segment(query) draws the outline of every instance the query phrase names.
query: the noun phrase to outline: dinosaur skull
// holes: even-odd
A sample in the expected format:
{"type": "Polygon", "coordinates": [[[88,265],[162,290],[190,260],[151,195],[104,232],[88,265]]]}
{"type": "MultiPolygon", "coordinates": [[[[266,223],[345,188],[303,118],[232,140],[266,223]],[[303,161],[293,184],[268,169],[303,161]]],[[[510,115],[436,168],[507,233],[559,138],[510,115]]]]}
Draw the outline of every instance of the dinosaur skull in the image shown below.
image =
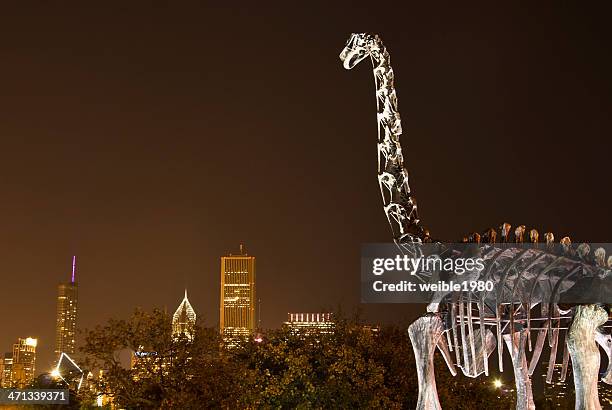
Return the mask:
{"type": "Polygon", "coordinates": [[[376,41],[375,37],[366,33],[358,33],[360,34],[353,33],[347,42],[345,47],[340,54],[340,59],[343,63],[344,69],[351,69],[368,56],[371,50],[372,46],[376,41]]]}

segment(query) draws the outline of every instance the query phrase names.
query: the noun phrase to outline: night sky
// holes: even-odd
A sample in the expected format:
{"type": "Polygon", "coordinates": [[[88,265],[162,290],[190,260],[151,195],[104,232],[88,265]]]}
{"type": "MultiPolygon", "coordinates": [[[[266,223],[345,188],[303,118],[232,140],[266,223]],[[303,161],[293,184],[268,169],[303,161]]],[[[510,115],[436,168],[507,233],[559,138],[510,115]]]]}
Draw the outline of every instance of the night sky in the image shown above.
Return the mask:
{"type": "MultiPolygon", "coordinates": [[[[289,312],[342,308],[349,312],[359,305],[359,268],[361,243],[391,241],[376,179],[376,126],[373,76],[368,61],[347,73],[337,57],[351,31],[379,32],[391,53],[404,129],[402,144],[421,218],[435,237],[451,241],[506,221],[587,241],[611,242],[609,213],[612,88],[609,10],[520,6],[488,8],[402,2],[402,7],[380,2],[299,8],[292,1],[222,9],[187,3],[169,6],[116,2],[54,6],[41,2],[18,2],[0,8],[0,173],[1,177],[0,228],[1,316],[0,351],[8,351],[17,337],[39,337],[39,372],[52,366],[57,283],[69,280],[71,255],[78,255],[79,328],[93,327],[111,317],[127,317],[135,307],[176,309],[187,286],[191,302],[206,326],[218,324],[219,256],[237,251],[240,241],[257,259],[257,285],[264,328],[278,327],[289,312]]],[[[365,319],[375,322],[403,321],[420,311],[411,305],[362,305],[365,319]]]]}

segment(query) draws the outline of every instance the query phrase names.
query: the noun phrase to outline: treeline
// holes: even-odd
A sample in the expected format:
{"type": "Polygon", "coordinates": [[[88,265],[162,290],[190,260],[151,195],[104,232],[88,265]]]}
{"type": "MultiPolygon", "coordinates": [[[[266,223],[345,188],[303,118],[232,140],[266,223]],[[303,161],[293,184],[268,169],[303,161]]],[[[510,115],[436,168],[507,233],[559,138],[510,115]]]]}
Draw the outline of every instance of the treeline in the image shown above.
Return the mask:
{"type": "MultiPolygon", "coordinates": [[[[78,393],[81,404],[94,403],[97,393],[102,392],[112,399],[117,408],[140,409],[173,408],[182,409],[217,408],[392,408],[415,409],[417,400],[417,376],[411,345],[405,329],[392,326],[373,331],[359,324],[357,320],[336,319],[335,331],[330,334],[313,333],[297,335],[286,329],[267,332],[261,342],[248,340],[231,349],[224,348],[216,329],[195,328],[195,338],[173,338],[170,317],[157,310],[151,313],[138,310],[127,320],[111,320],[106,324],[85,332],[81,349],[85,366],[90,369],[103,369],[103,377],[93,377],[78,393]],[[126,350],[148,352],[130,368],[119,353],[126,350]]],[[[498,398],[500,392],[492,388],[488,380],[467,378],[460,375],[453,378],[437,353],[436,373],[439,396],[443,409],[514,409],[514,398],[511,394],[498,398]]]]}

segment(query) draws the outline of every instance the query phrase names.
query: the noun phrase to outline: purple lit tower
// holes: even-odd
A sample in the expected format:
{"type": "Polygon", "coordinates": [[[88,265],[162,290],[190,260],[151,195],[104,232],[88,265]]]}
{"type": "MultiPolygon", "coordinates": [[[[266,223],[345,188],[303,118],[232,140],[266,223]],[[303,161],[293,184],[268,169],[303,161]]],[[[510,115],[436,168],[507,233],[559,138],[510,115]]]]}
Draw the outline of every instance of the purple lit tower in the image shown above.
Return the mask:
{"type": "Polygon", "coordinates": [[[56,328],[56,339],[55,354],[57,360],[64,353],[71,355],[75,354],[76,342],[77,306],[78,294],[78,290],[75,278],[76,266],[76,256],[73,256],[72,263],[71,281],[67,283],[62,283],[58,285],[57,311],[56,328]]]}

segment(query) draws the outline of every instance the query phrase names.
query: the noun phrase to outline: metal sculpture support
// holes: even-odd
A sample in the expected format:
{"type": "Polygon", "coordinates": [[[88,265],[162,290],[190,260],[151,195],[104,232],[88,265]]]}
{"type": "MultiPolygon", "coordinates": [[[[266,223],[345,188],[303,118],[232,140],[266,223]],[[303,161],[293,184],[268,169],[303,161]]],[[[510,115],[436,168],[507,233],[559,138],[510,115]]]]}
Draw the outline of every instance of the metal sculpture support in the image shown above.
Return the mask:
{"type": "MultiPolygon", "coordinates": [[[[497,345],[499,370],[503,371],[504,343],[512,359],[517,395],[517,409],[534,409],[530,377],[539,361],[546,341],[552,350],[548,360],[547,382],[551,383],[558,352],[563,354],[561,380],[565,379],[571,357],[576,389],[576,409],[598,409],[597,380],[600,361],[596,343],[600,344],[610,359],[612,355],[612,336],[605,332],[603,324],[608,320],[608,314],[600,305],[589,302],[568,310],[560,309],[560,298],[578,284],[588,291],[596,291],[599,281],[612,275],[612,257],[607,258],[603,247],[592,250],[586,243],[575,247],[567,236],[556,244],[552,233],[545,233],[545,244],[540,244],[538,231],[521,225],[513,230],[508,223],[500,225],[500,243],[495,229],[467,235],[461,242],[478,244],[479,255],[485,260],[484,269],[451,278],[455,282],[478,279],[490,280],[495,283],[494,291],[454,292],[437,292],[426,309],[428,313],[410,326],[408,331],[416,357],[419,386],[418,410],[440,409],[436,390],[433,363],[434,348],[438,347],[454,376],[457,367],[469,378],[489,373],[490,355],[497,345]],[[529,359],[526,351],[532,352],[529,359]]],[[[417,254],[422,244],[435,242],[420,224],[415,199],[410,190],[400,140],[402,129],[389,54],[378,35],[352,34],[340,55],[345,69],[351,69],[369,56],[372,62],[376,88],[378,135],[378,180],[383,200],[383,207],[391,228],[395,242],[403,253],[417,254]]],[[[602,381],[612,384],[612,361],[602,381]]],[[[447,252],[461,252],[448,247],[447,252]]]]}

